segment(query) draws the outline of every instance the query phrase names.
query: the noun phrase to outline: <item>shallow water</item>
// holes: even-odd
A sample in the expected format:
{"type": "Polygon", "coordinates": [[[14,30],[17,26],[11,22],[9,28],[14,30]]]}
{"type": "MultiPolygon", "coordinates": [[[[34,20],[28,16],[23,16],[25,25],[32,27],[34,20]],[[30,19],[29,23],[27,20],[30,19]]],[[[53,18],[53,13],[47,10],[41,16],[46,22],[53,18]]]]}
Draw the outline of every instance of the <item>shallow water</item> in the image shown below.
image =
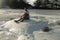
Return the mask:
{"type": "MultiPolygon", "coordinates": [[[[30,34],[24,34],[24,31],[25,29],[24,29],[25,27],[21,29],[20,27],[21,31],[22,31],[22,34],[19,32],[17,33],[16,32],[9,31],[9,29],[5,28],[2,27],[2,31],[0,26],[0,40],[59,40],[60,38],[59,38],[60,37],[60,27],[59,27],[60,25],[57,24],[59,22],[57,22],[58,21],[60,22],[60,10],[29,10],[31,18],[34,19],[35,21],[30,21],[34,23],[36,21],[36,22],[38,22],[38,25],[37,28],[35,29],[35,27],[34,27],[35,24],[33,24],[33,27],[30,27],[28,28],[28,31],[32,31],[33,33],[30,34]],[[48,26],[54,29],[53,30],[49,32],[44,32],[42,31],[44,29],[40,30],[41,28],[43,28],[43,26],[45,26],[46,24],[50,24],[48,26]],[[41,27],[38,27],[38,26],[41,26],[41,27]],[[47,23],[47,22],[49,22],[47,23]],[[43,24],[45,24],[43,25],[43,24]],[[31,29],[32,28],[32,30],[31,29]]],[[[11,10],[10,8],[9,10],[3,10],[4,11],[0,10],[0,25],[2,25],[2,26],[7,26],[8,27],[7,24],[6,25],[2,25],[2,24],[5,24],[8,21],[12,20],[10,18],[12,18],[14,19],[20,17],[20,16],[22,12],[21,12],[22,10],[20,11],[20,10],[11,10]]],[[[9,23],[8,23],[9,26],[9,23]]],[[[11,26],[12,24],[10,25],[11,26]]],[[[28,26],[28,25],[25,25],[28,26]]],[[[23,26],[20,26],[23,27],[23,26]]],[[[19,29],[19,28],[17,30],[19,29]]],[[[14,30],[12,29],[12,30],[14,30]]],[[[28,33],[30,33],[28,32],[28,33]]],[[[23,23],[24,24],[24,23],[23,23]]],[[[31,23],[30,23],[31,24],[31,23]]],[[[12,27],[11,27],[12,28],[12,27]]],[[[16,28],[16,27],[15,27],[16,28]]],[[[15,30],[16,31],[16,30],[15,30]]]]}

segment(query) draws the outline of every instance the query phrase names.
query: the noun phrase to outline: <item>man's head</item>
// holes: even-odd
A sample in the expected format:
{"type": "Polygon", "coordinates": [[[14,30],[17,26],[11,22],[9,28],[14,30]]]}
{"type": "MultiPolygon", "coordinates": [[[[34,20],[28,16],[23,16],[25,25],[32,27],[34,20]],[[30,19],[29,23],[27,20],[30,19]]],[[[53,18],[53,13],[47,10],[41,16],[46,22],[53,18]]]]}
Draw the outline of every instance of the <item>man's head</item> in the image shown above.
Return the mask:
{"type": "Polygon", "coordinates": [[[27,8],[25,6],[24,10],[27,11],[27,8]]]}

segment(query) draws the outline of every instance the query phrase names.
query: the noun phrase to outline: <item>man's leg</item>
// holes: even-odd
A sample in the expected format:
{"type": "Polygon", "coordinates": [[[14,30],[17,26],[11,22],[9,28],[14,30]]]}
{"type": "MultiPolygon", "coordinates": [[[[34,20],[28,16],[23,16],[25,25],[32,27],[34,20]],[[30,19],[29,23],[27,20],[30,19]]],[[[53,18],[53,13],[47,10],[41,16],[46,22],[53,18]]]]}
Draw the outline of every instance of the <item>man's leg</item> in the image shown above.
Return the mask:
{"type": "Polygon", "coordinates": [[[20,22],[23,22],[24,20],[25,19],[21,19],[20,22]]]}
{"type": "Polygon", "coordinates": [[[19,21],[24,18],[21,18],[15,21],[19,21]]]}
{"type": "Polygon", "coordinates": [[[15,22],[19,22],[22,18],[21,18],[17,20],[15,20],[15,22]]]}

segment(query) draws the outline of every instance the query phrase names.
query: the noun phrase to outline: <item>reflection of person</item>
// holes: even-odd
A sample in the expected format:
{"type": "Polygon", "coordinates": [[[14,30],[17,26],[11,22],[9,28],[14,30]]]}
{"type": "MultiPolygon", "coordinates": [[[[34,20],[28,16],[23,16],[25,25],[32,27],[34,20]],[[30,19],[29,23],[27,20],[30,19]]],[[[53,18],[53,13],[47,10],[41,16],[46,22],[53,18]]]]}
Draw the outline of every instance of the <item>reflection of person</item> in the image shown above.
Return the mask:
{"type": "Polygon", "coordinates": [[[24,11],[24,13],[19,20],[16,21],[21,21],[21,22],[25,20],[29,20],[29,13],[27,9],[28,8],[24,8],[25,13],[24,11]]]}

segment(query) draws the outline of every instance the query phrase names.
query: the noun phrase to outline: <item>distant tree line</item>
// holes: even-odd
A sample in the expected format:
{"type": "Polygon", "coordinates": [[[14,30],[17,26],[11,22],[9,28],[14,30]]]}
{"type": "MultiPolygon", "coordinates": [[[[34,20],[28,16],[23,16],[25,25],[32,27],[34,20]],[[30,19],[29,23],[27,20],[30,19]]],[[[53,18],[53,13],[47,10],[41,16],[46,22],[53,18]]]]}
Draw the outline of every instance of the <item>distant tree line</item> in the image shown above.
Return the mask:
{"type": "Polygon", "coordinates": [[[57,0],[53,0],[52,2],[48,0],[44,0],[43,4],[42,1],[43,0],[38,0],[33,4],[35,4],[35,8],[46,8],[44,9],[48,8],[49,10],[49,8],[54,9],[60,8],[60,2],[57,0]],[[59,3],[59,4],[58,5],[58,3],[59,3]]]}
{"type": "Polygon", "coordinates": [[[18,0],[20,1],[16,0],[11,1],[9,4],[8,4],[10,8],[17,9],[23,9],[25,7],[29,8],[32,7],[31,5],[27,3],[23,0],[18,0]]]}
{"type": "Polygon", "coordinates": [[[52,2],[48,0],[44,0],[44,2],[41,1],[43,0],[36,0],[36,2],[34,2],[34,6],[31,5],[23,0],[18,0],[20,1],[16,0],[13,0],[11,3],[10,1],[8,5],[12,8],[15,9],[23,9],[25,7],[33,9],[42,9],[40,8],[45,9],[51,9],[49,8],[54,9],[60,8],[60,4],[58,4],[58,0],[55,0],[52,2]]]}

